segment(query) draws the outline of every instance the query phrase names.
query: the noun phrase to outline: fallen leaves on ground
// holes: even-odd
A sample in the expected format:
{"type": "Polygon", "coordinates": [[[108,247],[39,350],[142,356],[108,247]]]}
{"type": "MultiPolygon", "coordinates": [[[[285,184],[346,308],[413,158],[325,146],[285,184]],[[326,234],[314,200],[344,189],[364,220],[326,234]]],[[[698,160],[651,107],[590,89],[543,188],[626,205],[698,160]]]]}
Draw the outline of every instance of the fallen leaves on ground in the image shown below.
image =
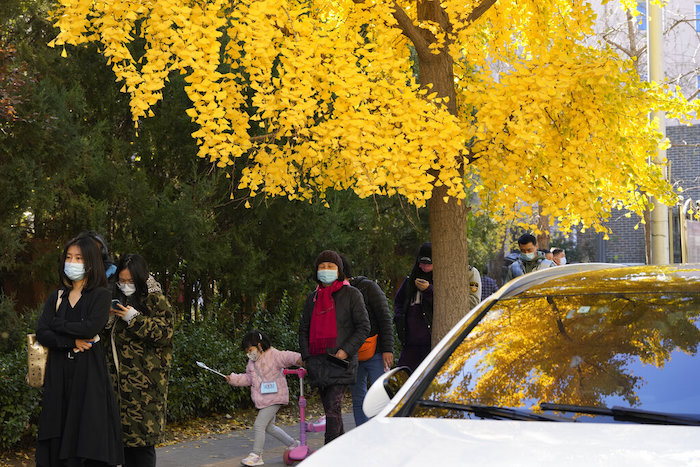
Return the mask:
{"type": "MultiPolygon", "coordinates": [[[[190,419],[185,421],[168,423],[162,442],[157,447],[169,446],[183,442],[252,428],[258,411],[252,408],[238,409],[228,414],[214,414],[209,416],[190,419]]],[[[34,465],[34,449],[32,445],[24,449],[0,453],[0,467],[20,467],[34,465]]],[[[297,400],[290,400],[290,404],[282,407],[277,415],[277,424],[286,426],[298,424],[300,420],[300,414],[297,400]]],[[[314,393],[307,399],[306,420],[312,422],[323,416],[324,412],[318,393],[314,393]]],[[[351,413],[353,409],[349,392],[344,399],[343,413],[351,413]]]]}

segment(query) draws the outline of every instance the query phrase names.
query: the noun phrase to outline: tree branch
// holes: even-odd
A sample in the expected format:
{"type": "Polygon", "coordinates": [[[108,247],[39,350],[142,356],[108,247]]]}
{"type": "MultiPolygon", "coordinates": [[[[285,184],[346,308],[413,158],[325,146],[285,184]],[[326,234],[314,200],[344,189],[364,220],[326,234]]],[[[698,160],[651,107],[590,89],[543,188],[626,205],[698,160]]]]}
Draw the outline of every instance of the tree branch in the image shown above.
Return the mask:
{"type": "MultiPolygon", "coordinates": [[[[431,54],[428,41],[422,36],[420,27],[416,26],[400,5],[395,1],[393,5],[393,10],[392,15],[396,20],[404,36],[406,36],[413,44],[419,57],[423,60],[427,60],[430,58],[431,54]]],[[[353,0],[357,3],[360,3],[364,1],[353,0]]]]}
{"type": "Polygon", "coordinates": [[[477,20],[491,8],[495,4],[497,0],[483,0],[479,5],[478,4],[466,18],[466,23],[470,24],[477,20]]]}
{"type": "Polygon", "coordinates": [[[633,57],[635,55],[631,50],[626,48],[620,44],[605,36],[604,35],[603,40],[610,45],[619,50],[629,57],[633,57]]]}

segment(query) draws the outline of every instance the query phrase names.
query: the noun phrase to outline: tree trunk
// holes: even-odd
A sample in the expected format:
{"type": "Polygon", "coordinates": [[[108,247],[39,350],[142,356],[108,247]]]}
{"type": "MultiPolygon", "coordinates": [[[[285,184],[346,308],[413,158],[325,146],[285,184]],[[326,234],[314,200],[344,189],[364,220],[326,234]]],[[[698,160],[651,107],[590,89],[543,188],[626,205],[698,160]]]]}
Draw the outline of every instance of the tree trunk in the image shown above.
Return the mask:
{"type": "Polygon", "coordinates": [[[444,186],[435,188],[430,203],[430,221],[433,259],[434,299],[432,342],[433,346],[470,310],[469,297],[468,248],[466,233],[466,217],[467,211],[465,202],[458,203],[457,200],[451,198],[446,204],[443,200],[446,190],[444,186]]]}
{"type": "MultiPolygon", "coordinates": [[[[465,200],[460,201],[450,198],[446,204],[443,199],[447,194],[444,185],[433,189],[432,197],[429,203],[430,221],[433,260],[434,298],[432,337],[433,347],[469,310],[469,288],[468,253],[466,229],[467,208],[465,200]]],[[[452,57],[448,53],[444,52],[438,55],[419,56],[419,81],[422,86],[432,85],[432,91],[441,97],[448,97],[447,108],[450,113],[456,114],[456,108],[453,65],[452,57]]],[[[440,7],[438,1],[419,2],[418,15],[420,19],[440,21],[440,7]]]]}
{"type": "Polygon", "coordinates": [[[543,233],[536,235],[537,247],[540,249],[549,250],[550,238],[549,231],[550,227],[549,220],[549,216],[542,214],[542,207],[538,205],[538,222],[537,220],[538,227],[543,233]]]}

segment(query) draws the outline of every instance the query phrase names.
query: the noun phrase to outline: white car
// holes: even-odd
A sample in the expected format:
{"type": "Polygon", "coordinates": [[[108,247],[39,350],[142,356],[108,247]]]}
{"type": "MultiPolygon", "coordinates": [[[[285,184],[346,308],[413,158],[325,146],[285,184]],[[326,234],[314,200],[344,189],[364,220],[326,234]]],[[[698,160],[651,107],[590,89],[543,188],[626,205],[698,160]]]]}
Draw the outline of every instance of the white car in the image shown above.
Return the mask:
{"type": "Polygon", "coordinates": [[[398,368],[386,374],[369,389],[363,410],[374,418],[318,450],[302,463],[303,467],[384,466],[671,466],[700,465],[700,276],[700,265],[643,266],[625,267],[606,264],[579,264],[542,270],[513,280],[462,319],[436,347],[412,375],[398,368]]]}

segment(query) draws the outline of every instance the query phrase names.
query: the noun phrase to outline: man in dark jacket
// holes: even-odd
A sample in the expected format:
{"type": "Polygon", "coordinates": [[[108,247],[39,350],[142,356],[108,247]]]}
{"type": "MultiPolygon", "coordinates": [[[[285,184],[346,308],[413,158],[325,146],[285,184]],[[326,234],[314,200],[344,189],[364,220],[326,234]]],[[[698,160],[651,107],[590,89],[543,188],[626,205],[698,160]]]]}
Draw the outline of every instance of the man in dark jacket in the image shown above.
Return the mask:
{"type": "Polygon", "coordinates": [[[362,407],[367,390],[368,379],[371,386],[382,374],[393,366],[394,359],[393,350],[394,346],[392,316],[385,294],[376,282],[371,280],[364,276],[352,276],[350,261],[342,254],[343,270],[351,285],[359,290],[362,294],[369,317],[371,327],[369,337],[363,346],[367,348],[366,352],[360,351],[357,375],[357,380],[350,388],[352,397],[354,418],[357,427],[369,420],[364,413],[362,407]]]}

